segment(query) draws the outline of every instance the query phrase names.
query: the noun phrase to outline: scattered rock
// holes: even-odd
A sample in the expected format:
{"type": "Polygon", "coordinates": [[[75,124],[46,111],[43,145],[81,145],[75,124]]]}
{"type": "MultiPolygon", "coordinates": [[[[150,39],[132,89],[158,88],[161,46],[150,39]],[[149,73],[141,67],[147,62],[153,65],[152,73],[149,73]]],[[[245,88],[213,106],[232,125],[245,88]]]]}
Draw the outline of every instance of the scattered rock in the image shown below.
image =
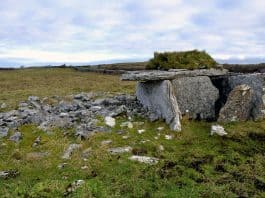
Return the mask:
{"type": "Polygon", "coordinates": [[[61,163],[63,164],[59,164],[57,167],[60,169],[66,168],[64,167],[68,164],[66,163],[61,163]]]}
{"type": "Polygon", "coordinates": [[[22,136],[21,132],[16,132],[11,136],[10,136],[9,140],[17,143],[22,139],[22,136]]]}
{"type": "Polygon", "coordinates": [[[161,81],[155,82],[157,81],[145,82],[146,83],[140,82],[138,83],[137,88],[136,94],[138,99],[144,107],[146,107],[152,114],[149,116],[150,120],[165,119],[166,121],[170,126],[171,130],[180,131],[181,129],[180,118],[181,120],[181,113],[179,109],[177,101],[175,97],[172,85],[170,81],[166,80],[165,81],[161,81]]]}
{"type": "Polygon", "coordinates": [[[112,143],[112,140],[105,140],[101,142],[101,145],[108,145],[112,143]]]}
{"type": "Polygon", "coordinates": [[[31,146],[34,147],[35,147],[39,145],[41,141],[41,136],[38,136],[34,141],[33,145],[31,146]]]}
{"type": "Polygon", "coordinates": [[[109,154],[117,155],[115,154],[120,154],[128,152],[131,152],[132,151],[132,147],[128,146],[124,147],[111,148],[107,150],[111,153],[109,154]]]}
{"type": "Polygon", "coordinates": [[[157,130],[159,131],[163,131],[164,129],[164,127],[158,127],[157,130]]]}
{"type": "Polygon", "coordinates": [[[139,162],[153,165],[158,163],[159,159],[157,158],[145,156],[140,156],[134,155],[128,158],[133,161],[137,161],[139,162]]]}
{"type": "Polygon", "coordinates": [[[0,171],[0,179],[4,179],[15,178],[20,174],[17,170],[8,170],[6,171],[0,171]]]}
{"type": "Polygon", "coordinates": [[[8,134],[9,128],[5,127],[0,127],[0,138],[8,136],[8,134]]]}
{"type": "Polygon", "coordinates": [[[126,135],[127,136],[122,136],[122,139],[129,139],[130,136],[126,135]]]}
{"type": "Polygon", "coordinates": [[[165,150],[163,145],[159,145],[158,149],[160,150],[158,151],[164,151],[165,150]]]}
{"type": "Polygon", "coordinates": [[[6,103],[2,103],[0,106],[0,109],[4,109],[7,108],[7,104],[6,103]]]}
{"type": "Polygon", "coordinates": [[[70,158],[74,151],[80,149],[81,147],[81,145],[79,144],[70,144],[64,153],[62,157],[62,159],[70,159],[70,158]]]}
{"type": "Polygon", "coordinates": [[[138,132],[140,134],[144,133],[145,131],[145,129],[139,129],[138,132]]]}
{"type": "Polygon", "coordinates": [[[82,186],[85,182],[84,180],[77,180],[67,186],[66,189],[65,194],[64,192],[64,196],[67,196],[75,191],[76,191],[76,189],[82,186]]]}
{"type": "Polygon", "coordinates": [[[88,166],[82,166],[81,169],[84,170],[88,169],[88,166]]]}
{"type": "Polygon", "coordinates": [[[108,116],[106,117],[105,118],[105,124],[110,127],[114,127],[116,124],[115,118],[113,118],[108,116]]]}
{"type": "Polygon", "coordinates": [[[124,122],[120,124],[120,127],[128,127],[126,128],[132,129],[133,127],[133,126],[132,122],[124,122]]]}
{"type": "Polygon", "coordinates": [[[173,138],[173,136],[171,135],[165,135],[165,139],[168,140],[172,140],[173,138]]]}
{"type": "Polygon", "coordinates": [[[211,128],[211,135],[218,134],[216,135],[223,136],[227,135],[227,133],[222,126],[218,125],[212,125],[211,128]]]}
{"type": "Polygon", "coordinates": [[[250,119],[251,113],[253,106],[254,93],[250,86],[246,85],[239,85],[234,88],[230,93],[227,100],[226,104],[224,106],[220,111],[218,121],[221,122],[241,121],[245,121],[249,119],[250,119]]]}

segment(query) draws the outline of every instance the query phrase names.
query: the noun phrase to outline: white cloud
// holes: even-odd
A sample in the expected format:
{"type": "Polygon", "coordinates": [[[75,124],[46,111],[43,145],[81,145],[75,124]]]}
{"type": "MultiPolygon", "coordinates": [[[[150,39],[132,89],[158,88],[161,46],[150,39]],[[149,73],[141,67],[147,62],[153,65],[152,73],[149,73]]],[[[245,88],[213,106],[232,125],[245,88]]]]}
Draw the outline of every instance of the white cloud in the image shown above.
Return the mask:
{"type": "Polygon", "coordinates": [[[203,1],[187,0],[148,0],[144,1],[122,0],[114,0],[110,1],[98,0],[85,1],[81,0],[8,0],[0,2],[0,44],[1,58],[27,58],[40,61],[75,61],[79,62],[86,61],[96,61],[110,59],[152,56],[153,51],[172,51],[185,50],[197,48],[206,50],[216,57],[229,57],[264,56],[265,46],[264,38],[265,34],[264,10],[265,2],[258,0],[249,1],[243,0],[230,2],[226,0],[220,5],[221,0],[207,0],[203,1]]]}

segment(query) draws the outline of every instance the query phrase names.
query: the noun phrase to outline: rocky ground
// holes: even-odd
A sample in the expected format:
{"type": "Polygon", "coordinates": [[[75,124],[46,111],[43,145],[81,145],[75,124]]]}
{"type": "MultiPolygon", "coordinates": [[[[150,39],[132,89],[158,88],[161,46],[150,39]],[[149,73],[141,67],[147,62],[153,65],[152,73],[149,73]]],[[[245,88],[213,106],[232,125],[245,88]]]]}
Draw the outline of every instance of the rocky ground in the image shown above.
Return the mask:
{"type": "Polygon", "coordinates": [[[26,124],[34,124],[38,126],[38,128],[48,133],[53,128],[74,129],[76,137],[83,139],[87,139],[92,134],[98,132],[107,132],[109,128],[98,126],[99,118],[106,118],[106,124],[112,127],[111,122],[115,122],[115,117],[122,115],[126,115],[129,121],[133,115],[134,116],[146,117],[147,113],[142,106],[137,100],[135,96],[129,95],[119,95],[111,97],[100,98],[100,95],[92,92],[88,93],[82,93],[75,95],[66,97],[68,100],[60,100],[60,96],[54,96],[52,99],[46,98],[41,99],[36,96],[30,96],[27,101],[21,102],[18,109],[2,113],[0,113],[0,137],[7,137],[12,129],[14,134],[9,138],[17,142],[21,139],[21,134],[18,130],[19,127],[26,124]],[[49,104],[52,100],[53,104],[49,104]]]}

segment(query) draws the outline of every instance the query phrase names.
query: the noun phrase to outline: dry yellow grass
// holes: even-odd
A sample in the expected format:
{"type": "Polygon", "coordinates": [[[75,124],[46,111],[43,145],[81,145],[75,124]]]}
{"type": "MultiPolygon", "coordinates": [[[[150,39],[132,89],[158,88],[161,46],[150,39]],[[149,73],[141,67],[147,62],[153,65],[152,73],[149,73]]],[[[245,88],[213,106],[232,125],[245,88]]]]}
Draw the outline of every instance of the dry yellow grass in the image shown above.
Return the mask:
{"type": "Polygon", "coordinates": [[[121,82],[118,75],[109,75],[94,73],[78,72],[74,70],[70,69],[60,68],[37,68],[35,69],[14,70],[10,71],[0,71],[0,103],[5,102],[9,108],[13,108],[21,101],[25,100],[28,96],[33,95],[41,97],[47,97],[55,95],[63,96],[76,93],[83,92],[87,92],[91,91],[117,93],[121,92],[124,93],[133,93],[134,91],[135,83],[131,82],[121,82]]]}

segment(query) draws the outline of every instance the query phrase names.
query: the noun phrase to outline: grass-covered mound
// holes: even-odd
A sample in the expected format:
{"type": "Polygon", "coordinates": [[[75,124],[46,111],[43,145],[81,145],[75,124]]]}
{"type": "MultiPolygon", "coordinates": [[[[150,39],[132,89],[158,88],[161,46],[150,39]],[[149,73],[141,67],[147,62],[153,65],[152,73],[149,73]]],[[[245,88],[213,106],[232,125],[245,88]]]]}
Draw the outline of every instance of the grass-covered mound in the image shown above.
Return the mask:
{"type": "Polygon", "coordinates": [[[172,69],[194,69],[211,68],[216,67],[217,63],[209,54],[204,51],[193,50],[191,51],[171,52],[166,52],[162,53],[156,52],[154,54],[154,58],[152,58],[149,62],[147,66],[147,69],[161,69],[165,70],[172,69]]]}

